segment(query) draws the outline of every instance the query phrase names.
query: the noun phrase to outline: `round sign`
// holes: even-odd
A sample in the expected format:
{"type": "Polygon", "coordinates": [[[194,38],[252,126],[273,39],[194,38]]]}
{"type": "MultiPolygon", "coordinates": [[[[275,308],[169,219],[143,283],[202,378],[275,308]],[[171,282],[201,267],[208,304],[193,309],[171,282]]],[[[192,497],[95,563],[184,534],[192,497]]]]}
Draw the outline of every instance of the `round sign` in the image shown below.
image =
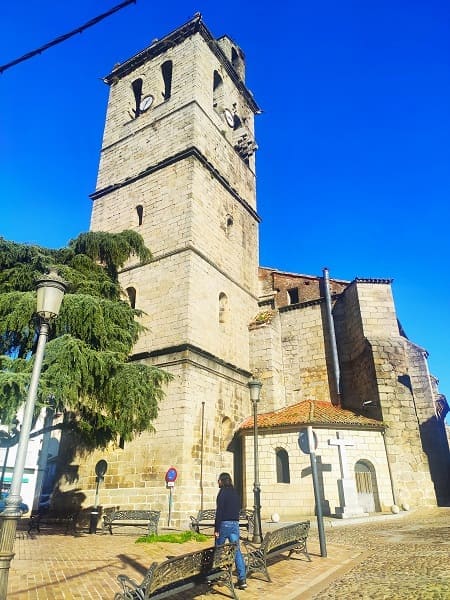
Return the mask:
{"type": "MultiPolygon", "coordinates": [[[[308,435],[307,430],[303,430],[299,432],[298,442],[299,446],[303,453],[308,454],[310,454],[310,450],[309,446],[308,435]]],[[[315,432],[313,432],[314,448],[311,450],[315,451],[317,449],[318,443],[318,439],[315,432]]]]}
{"type": "Polygon", "coordinates": [[[99,460],[96,464],[95,468],[95,472],[98,477],[103,477],[105,474],[107,470],[107,464],[106,460],[99,460]]]}
{"type": "Polygon", "coordinates": [[[170,467],[166,473],[165,476],[165,480],[167,483],[172,482],[174,482],[177,478],[177,471],[174,467],[170,467]]]}

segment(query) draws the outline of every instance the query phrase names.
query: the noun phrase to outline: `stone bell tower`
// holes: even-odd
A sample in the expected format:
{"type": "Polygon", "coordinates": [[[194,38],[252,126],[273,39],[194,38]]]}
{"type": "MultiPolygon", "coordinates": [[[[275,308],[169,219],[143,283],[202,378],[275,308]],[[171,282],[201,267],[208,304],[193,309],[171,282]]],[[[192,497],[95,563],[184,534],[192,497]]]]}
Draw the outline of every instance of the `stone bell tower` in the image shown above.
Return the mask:
{"type": "MultiPolygon", "coordinates": [[[[107,458],[109,466],[102,504],[136,508],[149,507],[161,510],[163,520],[167,510],[167,492],[163,476],[169,467],[177,468],[172,517],[179,524],[202,505],[211,506],[215,499],[217,474],[222,470],[239,471],[239,453],[229,448],[236,424],[251,411],[247,386],[250,366],[248,324],[257,311],[258,243],[258,219],[255,200],[254,115],[260,111],[244,82],[245,72],[244,57],[240,48],[227,36],[215,40],[204,24],[200,15],[116,67],[104,80],[110,87],[110,92],[96,189],[93,195],[91,230],[117,232],[130,228],[140,232],[155,258],[145,267],[130,262],[119,276],[131,304],[143,311],[142,324],[147,328],[134,349],[133,359],[159,366],[174,374],[152,432],[145,433],[123,448],[111,450],[107,458]]],[[[87,479],[100,455],[96,454],[80,470],[80,483],[84,489],[90,488],[87,479]]]]}

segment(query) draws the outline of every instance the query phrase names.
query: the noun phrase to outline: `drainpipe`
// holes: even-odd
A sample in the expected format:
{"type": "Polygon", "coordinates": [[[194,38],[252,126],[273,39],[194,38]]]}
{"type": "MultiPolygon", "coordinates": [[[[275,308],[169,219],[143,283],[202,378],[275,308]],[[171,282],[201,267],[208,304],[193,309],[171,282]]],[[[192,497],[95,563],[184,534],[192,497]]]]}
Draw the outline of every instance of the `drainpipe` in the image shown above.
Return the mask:
{"type": "Polygon", "coordinates": [[[330,341],[331,351],[332,368],[336,394],[337,405],[340,405],[340,372],[337,347],[334,323],[332,312],[332,306],[330,289],[329,278],[329,270],[325,267],[323,270],[324,292],[327,317],[328,332],[330,341]]]}
{"type": "Polygon", "coordinates": [[[389,475],[391,487],[392,496],[394,504],[393,506],[397,506],[397,499],[392,472],[390,460],[390,456],[388,451],[388,447],[386,441],[386,437],[384,429],[382,432],[382,436],[384,444],[387,461],[387,463],[389,475]]]}
{"type": "Polygon", "coordinates": [[[205,403],[206,402],[202,401],[201,422],[201,446],[200,469],[200,483],[201,503],[200,510],[204,511],[203,510],[204,497],[203,482],[203,465],[204,443],[204,413],[205,403]]]}

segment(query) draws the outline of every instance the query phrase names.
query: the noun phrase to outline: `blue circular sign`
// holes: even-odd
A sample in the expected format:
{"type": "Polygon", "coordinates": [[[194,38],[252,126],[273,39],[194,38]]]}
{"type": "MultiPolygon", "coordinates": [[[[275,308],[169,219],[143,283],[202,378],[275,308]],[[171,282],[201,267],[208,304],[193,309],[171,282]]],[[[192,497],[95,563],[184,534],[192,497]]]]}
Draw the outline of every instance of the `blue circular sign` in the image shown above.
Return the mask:
{"type": "Polygon", "coordinates": [[[174,482],[177,478],[177,471],[174,467],[170,467],[166,473],[165,476],[165,481],[168,482],[174,482]]]}
{"type": "Polygon", "coordinates": [[[317,436],[315,432],[313,432],[313,436],[314,448],[310,450],[308,437],[307,430],[302,430],[299,434],[298,440],[298,444],[303,453],[310,454],[312,450],[313,452],[317,449],[318,445],[318,440],[317,436]]]}

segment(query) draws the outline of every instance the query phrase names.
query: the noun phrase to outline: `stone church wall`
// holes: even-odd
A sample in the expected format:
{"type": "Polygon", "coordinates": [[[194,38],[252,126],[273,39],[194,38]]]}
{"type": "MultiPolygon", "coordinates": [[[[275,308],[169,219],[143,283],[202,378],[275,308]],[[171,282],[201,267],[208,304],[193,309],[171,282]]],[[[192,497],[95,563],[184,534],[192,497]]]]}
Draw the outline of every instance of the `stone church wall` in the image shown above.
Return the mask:
{"type": "Polygon", "coordinates": [[[257,228],[246,219],[244,209],[236,203],[232,206],[224,189],[209,177],[198,173],[192,177],[194,158],[169,167],[95,202],[93,224],[97,230],[119,231],[127,227],[137,229],[150,246],[155,260],[149,265],[126,270],[121,275],[122,288],[134,287],[136,291],[136,308],[143,310],[142,324],[149,329],[140,338],[135,348],[135,354],[187,341],[199,345],[205,344],[205,349],[227,360],[248,366],[248,323],[257,311],[256,298],[244,290],[256,289],[257,228]],[[223,327],[219,326],[219,296],[222,292],[227,296],[228,319],[223,327]],[[144,207],[143,223],[138,229],[133,222],[136,218],[135,208],[138,204],[144,207]],[[208,243],[210,251],[206,259],[207,246],[203,247],[199,231],[209,231],[208,243]],[[213,205],[202,200],[205,189],[209,190],[217,200],[213,205]],[[231,232],[225,231],[227,213],[234,215],[231,232]],[[182,251],[188,248],[196,249],[196,258],[189,257],[182,251]],[[243,287],[234,285],[234,281],[242,281],[243,287]],[[186,308],[186,298],[194,302],[186,308]],[[130,195],[136,199],[130,204],[130,195]],[[221,334],[227,331],[224,340],[221,334]]]}
{"type": "MultiPolygon", "coordinates": [[[[233,124],[238,120],[253,141],[253,111],[258,109],[245,87],[231,77],[229,68],[198,32],[186,39],[180,38],[131,72],[112,82],[91,225],[91,230],[117,232],[130,228],[141,233],[155,260],[142,267],[131,259],[119,277],[123,287],[136,289],[136,308],[143,310],[142,323],[147,329],[134,348],[134,358],[160,367],[174,374],[153,427],[122,448],[114,446],[87,456],[79,453],[63,474],[60,489],[85,494],[85,506],[94,501],[96,461],[107,459],[108,469],[100,494],[100,505],[161,510],[161,524],[167,524],[169,495],[163,477],[169,467],[177,467],[179,476],[175,484],[172,523],[185,528],[192,513],[215,505],[218,473],[229,470],[244,490],[244,505],[253,506],[253,436],[234,436],[241,422],[252,413],[247,382],[252,372],[264,382],[259,410],[264,413],[305,400],[330,401],[330,341],[326,325],[322,278],[260,269],[261,306],[258,302],[258,218],[256,211],[254,156],[243,159],[233,124]],[[132,82],[142,77],[143,95],[154,94],[154,106],[134,119],[132,82]],[[161,65],[169,59],[173,62],[172,94],[164,99],[161,65]],[[260,323],[255,317],[267,307],[270,318],[260,323]],[[222,81],[219,95],[213,91],[214,76],[222,81]],[[225,107],[235,116],[230,126],[224,117],[225,107]]],[[[352,283],[332,280],[334,318],[341,371],[342,405],[386,423],[386,433],[362,429],[343,431],[355,443],[346,450],[352,473],[356,462],[361,460],[375,472],[378,509],[387,510],[394,501],[415,506],[432,503],[434,496],[426,458],[420,444],[421,425],[432,418],[424,359],[399,333],[390,286],[386,280],[357,280],[352,283]],[[391,464],[392,485],[387,465],[386,454],[391,464]]],[[[288,427],[284,432],[260,430],[260,473],[264,519],[276,511],[284,517],[315,512],[309,458],[298,449],[298,432],[288,427]],[[284,448],[289,454],[291,483],[277,483],[275,449],[284,448]]],[[[340,473],[338,450],[327,441],[336,438],[336,429],[323,427],[317,431],[324,504],[332,514],[339,505],[338,484],[340,473]]],[[[231,52],[232,40],[221,43],[226,52],[231,52]]]]}
{"type": "Polygon", "coordinates": [[[152,61],[141,66],[110,87],[110,95],[97,184],[97,189],[101,189],[111,184],[139,174],[151,165],[156,165],[168,157],[194,145],[250,205],[255,209],[254,174],[239,157],[233,147],[233,133],[224,120],[223,109],[237,106],[241,116],[245,114],[246,122],[250,135],[254,137],[253,126],[253,115],[243,101],[233,83],[227,77],[223,78],[224,105],[213,110],[213,71],[220,68],[216,58],[208,49],[205,41],[198,34],[164,53],[152,61]],[[132,82],[139,77],[143,79],[143,94],[152,92],[156,98],[155,106],[135,119],[131,116],[134,100],[132,82]],[[168,100],[162,102],[156,92],[160,86],[160,64],[167,60],[173,60],[172,93],[168,100]],[[205,80],[211,85],[204,85],[205,80]]]}
{"type": "Polygon", "coordinates": [[[429,371],[426,350],[406,340],[406,350],[408,358],[409,375],[405,379],[405,383],[414,399],[416,413],[420,424],[419,426],[423,449],[427,458],[438,502],[442,506],[448,506],[450,502],[450,461],[449,444],[444,421],[440,418],[437,401],[439,395],[437,387],[429,371]]]}
{"type": "Polygon", "coordinates": [[[261,324],[253,324],[250,328],[250,349],[251,371],[253,375],[259,378],[263,384],[259,412],[267,412],[276,410],[287,405],[285,394],[284,370],[281,337],[281,322],[280,315],[274,312],[273,317],[269,322],[261,324]]]}
{"type": "MultiPolygon", "coordinates": [[[[252,372],[257,373],[263,383],[264,404],[260,409],[264,411],[274,410],[304,400],[331,401],[330,392],[330,339],[327,331],[324,305],[320,298],[320,279],[316,277],[277,272],[266,268],[259,268],[260,296],[265,299],[273,298],[276,307],[281,307],[280,311],[271,309],[269,299],[260,308],[261,323],[255,322],[251,325],[251,348],[252,372]],[[288,290],[297,289],[300,303],[290,305],[288,290]]],[[[336,282],[333,288],[334,293],[340,291],[344,283],[336,282]]]]}
{"type": "MultiPolygon", "coordinates": [[[[283,521],[300,515],[314,515],[315,502],[309,455],[302,453],[298,445],[298,431],[281,432],[259,429],[259,452],[262,516],[263,520],[270,520],[272,513],[278,513],[283,521]],[[276,458],[276,450],[282,448],[289,454],[290,483],[277,483],[276,458]]],[[[361,431],[342,431],[344,439],[352,441],[355,445],[346,447],[347,463],[352,478],[354,478],[354,468],[357,461],[363,461],[372,467],[375,473],[376,484],[375,488],[379,510],[389,511],[393,501],[385,450],[381,432],[361,431]]],[[[327,442],[336,439],[336,430],[324,428],[313,428],[318,440],[316,454],[320,484],[323,491],[322,505],[325,514],[334,514],[340,504],[337,480],[341,477],[338,449],[327,442]]],[[[253,501],[253,437],[249,434],[243,438],[247,457],[246,505],[250,507],[253,501]]]]}
{"type": "Polygon", "coordinates": [[[286,404],[290,405],[303,400],[311,400],[330,401],[330,396],[321,305],[315,303],[314,305],[297,308],[280,313],[281,323],[281,334],[286,394],[286,404]]]}
{"type": "Polygon", "coordinates": [[[367,416],[379,419],[387,426],[385,438],[387,451],[391,465],[395,500],[400,505],[404,503],[417,506],[434,503],[434,494],[426,458],[421,445],[420,418],[412,388],[410,376],[415,370],[418,378],[418,372],[408,353],[408,342],[400,336],[392,294],[391,287],[388,281],[357,281],[351,284],[337,301],[334,307],[335,324],[341,369],[342,402],[344,406],[367,416]]]}
{"type": "Polygon", "coordinates": [[[131,442],[125,444],[123,449],[112,446],[104,451],[96,451],[86,456],[75,458],[66,473],[72,473],[72,481],[61,485],[61,492],[82,490],[86,496],[85,507],[93,503],[95,492],[95,463],[104,458],[108,463],[108,470],[100,490],[100,505],[104,508],[114,506],[122,508],[149,508],[161,511],[161,525],[167,525],[169,493],[165,486],[164,475],[169,467],[177,467],[178,475],[173,494],[172,520],[184,529],[188,527],[189,515],[194,514],[200,509],[203,489],[203,500],[205,508],[214,506],[217,492],[217,476],[222,471],[234,471],[233,455],[230,451],[235,426],[251,411],[247,384],[247,378],[206,357],[193,354],[185,355],[174,354],[164,356],[166,362],[160,365],[174,375],[174,380],[169,384],[166,398],[161,402],[159,414],[154,424],[155,431],[143,433],[131,442]]]}

